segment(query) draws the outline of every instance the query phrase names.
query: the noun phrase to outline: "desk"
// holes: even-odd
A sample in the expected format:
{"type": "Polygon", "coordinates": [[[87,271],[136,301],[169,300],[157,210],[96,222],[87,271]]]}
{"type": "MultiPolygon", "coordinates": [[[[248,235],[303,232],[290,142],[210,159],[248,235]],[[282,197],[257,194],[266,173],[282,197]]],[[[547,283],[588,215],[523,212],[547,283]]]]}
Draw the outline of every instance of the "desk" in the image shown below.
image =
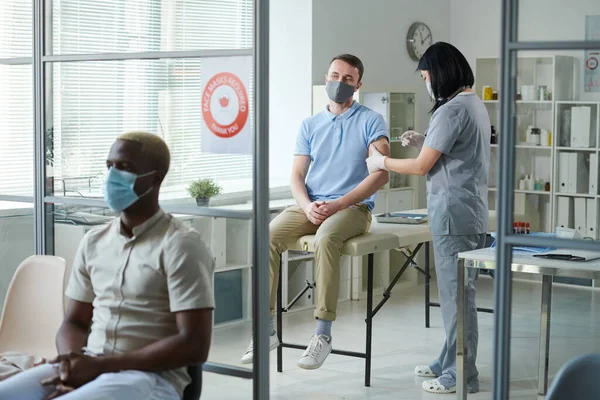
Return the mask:
{"type": "MultiPolygon", "coordinates": [[[[548,368],[552,289],[552,280],[554,276],[590,279],[600,279],[600,260],[586,261],[582,262],[541,259],[528,254],[515,253],[513,257],[510,271],[542,275],[541,319],[539,351],[538,380],[538,393],[541,397],[546,394],[548,383],[548,368]]],[[[496,253],[495,249],[486,248],[467,252],[460,253],[457,274],[457,399],[467,399],[465,366],[466,352],[466,283],[465,268],[496,269],[496,253]]]]}
{"type": "MultiPolygon", "coordinates": [[[[365,386],[370,386],[371,369],[372,319],[378,311],[390,297],[392,289],[424,244],[425,246],[426,281],[425,290],[425,303],[426,321],[429,321],[429,308],[432,304],[429,300],[429,242],[432,240],[428,223],[418,224],[399,224],[379,223],[374,220],[368,233],[346,241],[342,250],[342,254],[354,257],[368,255],[367,280],[367,299],[365,353],[340,350],[332,350],[332,354],[361,358],[365,358],[365,386]],[[411,257],[407,260],[389,286],[384,291],[383,300],[373,309],[373,268],[374,254],[376,253],[410,246],[416,246],[411,257]]],[[[277,371],[282,373],[282,348],[291,348],[303,350],[307,347],[298,344],[284,343],[283,338],[283,332],[282,315],[284,311],[282,304],[282,274],[280,270],[277,298],[277,332],[280,345],[277,350],[277,371]]],[[[301,238],[288,249],[292,250],[310,252],[314,252],[314,235],[308,235],[301,238]]],[[[494,229],[496,218],[495,211],[489,211],[490,230],[494,229]]],[[[425,214],[427,210],[419,210],[406,211],[406,213],[425,214]]]]}

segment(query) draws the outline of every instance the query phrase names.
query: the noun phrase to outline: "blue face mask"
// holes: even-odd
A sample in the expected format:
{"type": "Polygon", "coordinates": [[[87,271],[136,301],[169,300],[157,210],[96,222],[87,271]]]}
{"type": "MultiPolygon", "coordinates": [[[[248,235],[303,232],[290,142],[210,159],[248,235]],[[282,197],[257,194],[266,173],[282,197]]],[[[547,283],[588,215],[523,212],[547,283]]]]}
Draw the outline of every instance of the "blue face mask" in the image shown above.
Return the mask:
{"type": "Polygon", "coordinates": [[[155,173],[157,171],[153,171],[142,175],[137,175],[130,172],[120,170],[110,166],[104,182],[104,194],[105,200],[108,205],[113,211],[120,212],[126,209],[143,197],[150,193],[153,188],[148,189],[146,192],[139,196],[138,196],[134,190],[136,179],[148,176],[155,173]]]}

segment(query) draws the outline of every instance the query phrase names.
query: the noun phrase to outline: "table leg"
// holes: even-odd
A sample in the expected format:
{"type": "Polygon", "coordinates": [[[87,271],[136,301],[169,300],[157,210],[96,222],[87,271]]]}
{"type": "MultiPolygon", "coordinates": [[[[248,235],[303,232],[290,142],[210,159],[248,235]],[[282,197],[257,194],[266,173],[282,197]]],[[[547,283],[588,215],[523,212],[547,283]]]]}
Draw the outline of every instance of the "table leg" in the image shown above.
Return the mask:
{"type": "Polygon", "coordinates": [[[541,397],[546,394],[548,385],[549,347],[550,341],[551,302],[552,298],[552,276],[543,275],[542,286],[541,313],[540,339],[539,356],[538,387],[538,393],[541,397]]]}
{"type": "Polygon", "coordinates": [[[428,328],[430,327],[430,244],[428,241],[425,245],[425,327],[428,328]]]}
{"type": "Polygon", "coordinates": [[[465,270],[464,259],[459,259],[457,265],[457,329],[456,366],[457,370],[456,381],[456,387],[457,399],[467,399],[467,394],[466,381],[467,381],[465,365],[467,356],[467,333],[468,329],[467,310],[467,291],[468,285],[467,281],[468,277],[467,271],[465,270]]]}
{"type": "Polygon", "coordinates": [[[374,257],[373,253],[368,255],[367,286],[367,306],[366,329],[365,376],[365,386],[370,387],[371,369],[371,361],[372,339],[372,327],[373,305],[373,279],[374,257]]]}
{"type": "Polygon", "coordinates": [[[282,336],[282,329],[283,331],[282,322],[283,305],[282,292],[282,260],[280,256],[280,263],[278,283],[277,296],[277,332],[279,343],[277,350],[277,371],[281,373],[283,369],[282,360],[282,353],[283,349],[282,344],[283,343],[282,336]]]}

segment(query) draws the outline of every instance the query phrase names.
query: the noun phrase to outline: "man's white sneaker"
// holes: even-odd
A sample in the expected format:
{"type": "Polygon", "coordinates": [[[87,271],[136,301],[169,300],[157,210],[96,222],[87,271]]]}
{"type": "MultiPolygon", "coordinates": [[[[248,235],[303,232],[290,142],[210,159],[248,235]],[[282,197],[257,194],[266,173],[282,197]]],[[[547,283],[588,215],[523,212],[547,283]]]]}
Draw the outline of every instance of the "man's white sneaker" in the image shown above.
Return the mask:
{"type": "MultiPolygon", "coordinates": [[[[244,364],[249,364],[253,362],[253,342],[252,339],[245,353],[241,359],[241,363],[244,364]]],[[[279,346],[279,341],[276,333],[269,337],[269,351],[271,351],[275,349],[279,346]]]]}
{"type": "Polygon", "coordinates": [[[298,363],[299,367],[304,369],[311,370],[320,368],[332,350],[331,338],[325,335],[313,335],[307,348],[298,363]]]}

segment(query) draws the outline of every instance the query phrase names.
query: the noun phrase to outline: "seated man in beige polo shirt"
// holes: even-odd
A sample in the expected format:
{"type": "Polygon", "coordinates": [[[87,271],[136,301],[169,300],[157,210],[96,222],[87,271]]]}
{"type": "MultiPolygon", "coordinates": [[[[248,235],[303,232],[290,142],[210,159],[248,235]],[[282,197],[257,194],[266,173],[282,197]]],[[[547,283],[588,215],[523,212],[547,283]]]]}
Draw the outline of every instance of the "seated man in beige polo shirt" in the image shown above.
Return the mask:
{"type": "Polygon", "coordinates": [[[168,147],[158,136],[141,132],[132,132],[120,136],[112,147],[106,163],[108,170],[104,186],[105,198],[108,205],[122,214],[113,223],[91,230],[82,240],[72,268],[72,273],[66,293],[70,300],[64,321],[56,337],[58,356],[56,360],[21,373],[0,383],[0,399],[40,400],[60,395],[63,400],[93,400],[97,399],[132,400],[138,399],[163,400],[181,399],[185,387],[190,381],[185,366],[205,362],[209,351],[214,303],[213,286],[214,259],[201,239],[200,234],[160,209],[158,201],[160,186],[169,169],[170,159],[168,147]]]}

